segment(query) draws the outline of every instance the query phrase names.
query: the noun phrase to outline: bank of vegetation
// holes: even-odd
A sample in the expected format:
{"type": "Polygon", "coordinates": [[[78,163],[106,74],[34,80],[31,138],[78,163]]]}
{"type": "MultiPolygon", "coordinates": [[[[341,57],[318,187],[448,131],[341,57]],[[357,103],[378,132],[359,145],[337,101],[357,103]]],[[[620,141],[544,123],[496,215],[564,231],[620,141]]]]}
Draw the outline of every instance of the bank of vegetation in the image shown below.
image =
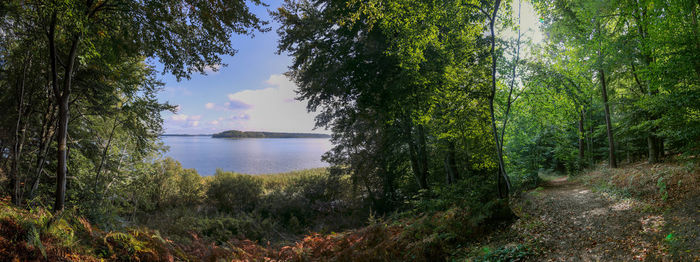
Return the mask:
{"type": "Polygon", "coordinates": [[[271,132],[247,131],[230,130],[217,133],[212,135],[213,138],[330,138],[330,135],[325,134],[305,133],[293,133],[271,132]]]}
{"type": "MultiPolygon", "coordinates": [[[[601,163],[613,170],[621,163],[668,161],[672,155],[696,163],[700,144],[700,45],[697,1],[615,0],[532,0],[547,38],[534,44],[520,30],[520,1],[461,1],[289,0],[271,13],[278,25],[278,52],[291,56],[292,62],[286,75],[298,85],[297,94],[317,116],[316,126],[330,130],[333,148],[322,157],[332,168],[284,175],[250,176],[221,171],[205,178],[169,159],[162,159],[162,111],[176,111],[176,107],[155,99],[162,86],[158,73],[172,74],[179,80],[219,67],[223,56],[236,54],[231,37],[267,33],[269,24],[250,12],[249,5],[261,5],[260,1],[155,0],[151,1],[9,1],[0,2],[0,167],[0,179],[4,196],[0,224],[0,255],[20,259],[65,259],[164,260],[174,257],[190,261],[210,258],[310,260],[316,257],[335,260],[440,260],[465,257],[514,259],[537,256],[530,245],[497,247],[476,256],[465,247],[515,218],[507,201],[516,193],[538,186],[540,173],[575,174],[601,163]]],[[[665,177],[657,185],[669,185],[665,177]]]]}

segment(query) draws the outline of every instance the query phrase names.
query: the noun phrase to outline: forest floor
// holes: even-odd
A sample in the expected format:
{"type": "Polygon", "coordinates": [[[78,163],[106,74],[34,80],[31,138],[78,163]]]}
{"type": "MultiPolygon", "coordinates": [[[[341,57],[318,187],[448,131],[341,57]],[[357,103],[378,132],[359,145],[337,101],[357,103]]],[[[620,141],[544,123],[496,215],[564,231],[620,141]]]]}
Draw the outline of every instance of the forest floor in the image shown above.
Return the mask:
{"type": "MultiPolygon", "coordinates": [[[[560,177],[545,181],[541,187],[525,193],[513,200],[512,207],[520,219],[508,228],[504,229],[485,241],[485,246],[513,246],[517,243],[525,243],[532,248],[535,255],[529,258],[538,261],[700,261],[700,193],[697,189],[698,173],[694,170],[677,176],[669,175],[674,172],[660,172],[667,175],[662,179],[650,176],[655,172],[642,172],[646,179],[657,183],[655,192],[646,192],[644,184],[656,183],[639,183],[645,179],[629,174],[642,170],[655,168],[645,164],[641,166],[629,166],[613,173],[596,171],[590,172],[574,179],[560,177]],[[665,194],[658,194],[661,182],[665,179],[674,181],[673,195],[669,196],[667,184],[663,184],[665,194]],[[616,188],[615,183],[605,183],[614,179],[629,180],[623,190],[616,188]],[[678,178],[686,181],[675,182],[678,178]],[[682,192],[681,187],[688,191],[682,192]]],[[[657,168],[666,171],[671,170],[675,167],[663,166],[657,168]]]]}

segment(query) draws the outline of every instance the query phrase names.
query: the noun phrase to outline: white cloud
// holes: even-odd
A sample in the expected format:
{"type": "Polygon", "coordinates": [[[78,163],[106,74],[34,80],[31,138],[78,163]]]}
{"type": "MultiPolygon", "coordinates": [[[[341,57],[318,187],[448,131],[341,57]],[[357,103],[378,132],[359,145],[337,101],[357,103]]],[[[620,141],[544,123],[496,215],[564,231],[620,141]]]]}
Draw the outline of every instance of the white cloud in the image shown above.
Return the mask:
{"type": "Polygon", "coordinates": [[[195,109],[189,108],[179,114],[175,114],[168,116],[165,126],[168,133],[181,133],[186,134],[213,133],[232,129],[248,131],[297,132],[329,132],[324,130],[313,130],[315,114],[306,112],[306,101],[299,101],[295,99],[297,86],[282,75],[271,75],[263,84],[264,89],[252,89],[231,93],[216,100],[204,101],[204,108],[195,109]]]}
{"type": "Polygon", "coordinates": [[[187,120],[188,116],[189,115],[181,114],[177,114],[172,116],[171,115],[171,119],[174,121],[183,121],[187,120]]]}
{"type": "Polygon", "coordinates": [[[221,68],[221,65],[219,64],[215,64],[213,65],[205,66],[204,68],[204,72],[207,74],[218,73],[221,68]]]}
{"type": "Polygon", "coordinates": [[[202,117],[201,115],[193,115],[179,114],[175,114],[170,117],[172,123],[178,126],[183,127],[198,127],[200,123],[200,121],[202,117]]]}
{"type": "Polygon", "coordinates": [[[295,99],[296,95],[295,90],[297,88],[295,84],[282,75],[272,75],[264,82],[271,87],[255,90],[246,90],[228,95],[227,109],[231,110],[233,114],[226,121],[231,121],[228,126],[249,131],[305,132],[312,132],[314,125],[314,118],[315,114],[308,113],[306,109],[306,101],[299,101],[295,99]]]}

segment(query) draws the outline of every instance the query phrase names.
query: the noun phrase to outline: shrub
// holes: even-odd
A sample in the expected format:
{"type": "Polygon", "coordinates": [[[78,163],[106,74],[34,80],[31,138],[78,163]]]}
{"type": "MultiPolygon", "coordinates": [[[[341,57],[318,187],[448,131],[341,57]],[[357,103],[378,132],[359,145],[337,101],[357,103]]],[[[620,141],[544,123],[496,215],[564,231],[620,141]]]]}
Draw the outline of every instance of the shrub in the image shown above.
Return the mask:
{"type": "Polygon", "coordinates": [[[237,174],[230,172],[225,172],[221,170],[217,170],[211,182],[207,191],[207,196],[219,210],[230,213],[238,211],[252,211],[257,205],[263,192],[262,181],[254,176],[237,174]]]}

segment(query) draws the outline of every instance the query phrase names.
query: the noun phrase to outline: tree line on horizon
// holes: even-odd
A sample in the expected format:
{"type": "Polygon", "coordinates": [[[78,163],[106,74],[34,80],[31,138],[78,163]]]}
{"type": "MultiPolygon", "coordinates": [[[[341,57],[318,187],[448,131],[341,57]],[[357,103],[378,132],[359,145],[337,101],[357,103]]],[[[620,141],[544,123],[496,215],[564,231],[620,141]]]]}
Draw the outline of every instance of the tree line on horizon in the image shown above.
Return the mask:
{"type": "Polygon", "coordinates": [[[228,130],[211,135],[214,138],[330,138],[330,135],[325,134],[311,133],[297,133],[275,132],[249,131],[228,130]]]}

